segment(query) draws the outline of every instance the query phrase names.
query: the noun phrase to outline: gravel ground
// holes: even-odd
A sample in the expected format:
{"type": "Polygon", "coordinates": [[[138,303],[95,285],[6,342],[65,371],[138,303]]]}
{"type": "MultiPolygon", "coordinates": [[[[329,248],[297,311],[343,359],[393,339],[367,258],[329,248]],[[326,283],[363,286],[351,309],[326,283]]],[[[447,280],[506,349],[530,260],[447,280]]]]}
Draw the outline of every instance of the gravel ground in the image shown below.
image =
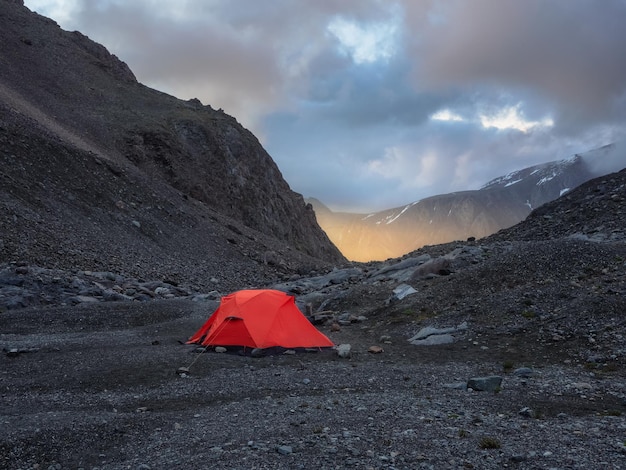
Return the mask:
{"type": "Polygon", "coordinates": [[[333,350],[274,355],[257,358],[232,353],[198,352],[194,346],[182,344],[217,306],[215,302],[202,303],[172,299],[139,304],[128,302],[28,309],[5,312],[0,318],[2,346],[22,351],[16,355],[2,354],[0,369],[0,468],[83,468],[87,469],[230,468],[617,468],[626,467],[623,372],[619,370],[596,371],[579,364],[556,363],[549,355],[532,363],[507,364],[492,350],[502,340],[498,335],[482,336],[478,344],[469,337],[450,345],[415,347],[404,337],[390,337],[382,344],[372,334],[373,320],[348,325],[335,332],[321,328],[336,344],[351,343],[353,356],[341,359],[333,350]],[[465,386],[469,377],[500,375],[503,383],[496,392],[472,391],[465,386]],[[385,348],[382,354],[366,352],[375,343],[385,348]],[[179,367],[190,367],[189,376],[177,375],[179,367]],[[521,366],[531,369],[518,376],[521,366]]]}

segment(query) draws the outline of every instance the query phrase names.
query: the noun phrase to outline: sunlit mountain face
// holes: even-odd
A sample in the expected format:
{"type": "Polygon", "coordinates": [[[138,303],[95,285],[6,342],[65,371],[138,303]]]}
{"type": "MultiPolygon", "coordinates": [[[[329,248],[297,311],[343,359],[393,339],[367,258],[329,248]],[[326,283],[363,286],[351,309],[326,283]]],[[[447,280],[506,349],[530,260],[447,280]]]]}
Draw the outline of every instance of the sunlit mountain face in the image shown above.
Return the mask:
{"type": "Polygon", "coordinates": [[[489,181],[479,190],[457,192],[429,197],[403,206],[369,214],[334,212],[317,200],[309,200],[314,208],[318,222],[332,241],[349,260],[364,262],[399,257],[423,246],[488,236],[504,228],[511,227],[526,218],[531,211],[546,203],[562,196],[575,187],[594,177],[602,174],[602,162],[608,158],[621,158],[626,167],[626,159],[620,145],[614,144],[566,159],[534,166],[515,171],[489,181]]]}

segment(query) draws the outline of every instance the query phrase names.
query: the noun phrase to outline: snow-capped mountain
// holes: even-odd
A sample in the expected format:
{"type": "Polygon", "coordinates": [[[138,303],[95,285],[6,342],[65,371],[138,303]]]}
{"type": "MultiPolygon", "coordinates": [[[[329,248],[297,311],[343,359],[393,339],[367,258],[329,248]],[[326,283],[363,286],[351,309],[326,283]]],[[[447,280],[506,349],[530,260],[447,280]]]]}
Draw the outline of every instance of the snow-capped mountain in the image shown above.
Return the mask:
{"type": "MultiPolygon", "coordinates": [[[[472,237],[480,238],[516,224],[527,217],[530,212],[545,203],[554,200],[588,180],[605,173],[594,171],[598,165],[597,159],[617,149],[610,145],[587,153],[574,155],[570,158],[525,168],[492,180],[479,189],[434,196],[400,207],[369,214],[361,214],[333,212],[316,200],[308,200],[313,206],[319,223],[329,237],[348,259],[359,261],[379,260],[400,256],[423,246],[465,239],[472,237]]],[[[620,157],[626,167],[626,158],[622,152],[620,157]]]]}
{"type": "Polygon", "coordinates": [[[483,186],[480,190],[493,190],[500,189],[518,197],[528,196],[525,202],[530,211],[549,201],[556,199],[595,175],[587,165],[582,155],[576,154],[570,158],[538,165],[512,172],[506,175],[492,180],[483,186]]]}

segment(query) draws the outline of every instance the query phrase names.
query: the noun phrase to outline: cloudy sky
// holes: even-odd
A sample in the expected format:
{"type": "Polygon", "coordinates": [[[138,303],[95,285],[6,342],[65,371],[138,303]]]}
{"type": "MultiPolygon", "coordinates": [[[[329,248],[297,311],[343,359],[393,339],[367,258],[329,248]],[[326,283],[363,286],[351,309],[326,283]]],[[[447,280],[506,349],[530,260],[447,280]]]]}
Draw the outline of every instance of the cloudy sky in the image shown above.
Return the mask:
{"type": "Polygon", "coordinates": [[[24,0],[27,7],[57,21],[65,30],[79,30],[128,63],[140,82],[183,99],[197,98],[234,116],[260,139],[293,189],[307,197],[316,197],[333,209],[366,212],[400,206],[427,196],[480,187],[492,178],[538,163],[561,159],[626,137],[626,0],[175,0],[24,0]]]}

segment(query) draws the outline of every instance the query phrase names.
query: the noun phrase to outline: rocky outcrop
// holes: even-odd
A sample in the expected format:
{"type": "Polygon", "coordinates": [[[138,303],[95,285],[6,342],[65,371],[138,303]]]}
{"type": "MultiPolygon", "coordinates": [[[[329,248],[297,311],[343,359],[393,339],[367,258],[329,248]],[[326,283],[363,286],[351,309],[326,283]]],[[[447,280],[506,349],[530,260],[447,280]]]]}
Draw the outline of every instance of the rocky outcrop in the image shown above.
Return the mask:
{"type": "MultiPolygon", "coordinates": [[[[80,178],[80,185],[91,188],[102,197],[90,199],[88,211],[106,214],[118,198],[131,209],[130,201],[99,189],[114,186],[127,176],[129,186],[119,189],[131,199],[168,199],[178,211],[190,207],[205,212],[202,219],[226,218],[270,238],[295,252],[330,263],[346,262],[317,224],[313,212],[300,195],[291,191],[274,162],[255,137],[233,118],[196,100],[183,101],[139,84],[126,64],[81,33],[64,31],[53,21],[31,12],[19,3],[2,1],[0,7],[0,103],[3,158],[16,157],[28,168],[27,172],[12,172],[9,186],[2,186],[6,199],[11,199],[12,187],[39,186],[38,193],[45,205],[55,206],[60,194],[44,182],[52,170],[59,190],[80,203],[82,195],[75,191],[73,178],[80,178]],[[55,170],[34,155],[54,150],[55,170]],[[96,164],[108,166],[109,170],[94,173],[91,169],[96,164]],[[28,146],[15,151],[16,144],[29,141],[28,146]],[[63,172],[62,168],[75,168],[77,173],[63,172]]],[[[54,216],[40,212],[41,224],[29,226],[29,238],[46,237],[54,216]]],[[[5,232],[5,248],[23,242],[10,239],[11,229],[5,232]]],[[[211,256],[210,236],[207,232],[204,247],[207,256],[211,256]]],[[[244,235],[250,240],[263,238],[252,233],[244,235]]],[[[65,237],[56,237],[63,248],[65,237]]],[[[266,242],[257,251],[268,250],[266,242]]],[[[150,207],[158,211],[162,204],[150,207]]],[[[18,253],[10,252],[6,255],[16,257],[18,253]]]]}
{"type": "Polygon", "coordinates": [[[146,173],[159,176],[180,191],[222,213],[241,221],[246,225],[268,235],[273,236],[310,255],[335,261],[339,259],[338,252],[318,226],[314,213],[301,196],[291,191],[276,165],[253,134],[243,128],[235,119],[206,107],[201,107],[193,112],[167,113],[166,126],[156,129],[150,126],[128,129],[120,146],[127,158],[146,173]]]}
{"type": "Polygon", "coordinates": [[[549,237],[564,237],[586,241],[623,241],[626,237],[626,227],[623,222],[626,216],[625,208],[626,196],[626,168],[624,170],[591,180],[581,185],[577,191],[573,191],[554,201],[549,202],[534,210],[524,222],[491,236],[488,240],[507,240],[512,238],[522,240],[534,240],[549,237]]]}

